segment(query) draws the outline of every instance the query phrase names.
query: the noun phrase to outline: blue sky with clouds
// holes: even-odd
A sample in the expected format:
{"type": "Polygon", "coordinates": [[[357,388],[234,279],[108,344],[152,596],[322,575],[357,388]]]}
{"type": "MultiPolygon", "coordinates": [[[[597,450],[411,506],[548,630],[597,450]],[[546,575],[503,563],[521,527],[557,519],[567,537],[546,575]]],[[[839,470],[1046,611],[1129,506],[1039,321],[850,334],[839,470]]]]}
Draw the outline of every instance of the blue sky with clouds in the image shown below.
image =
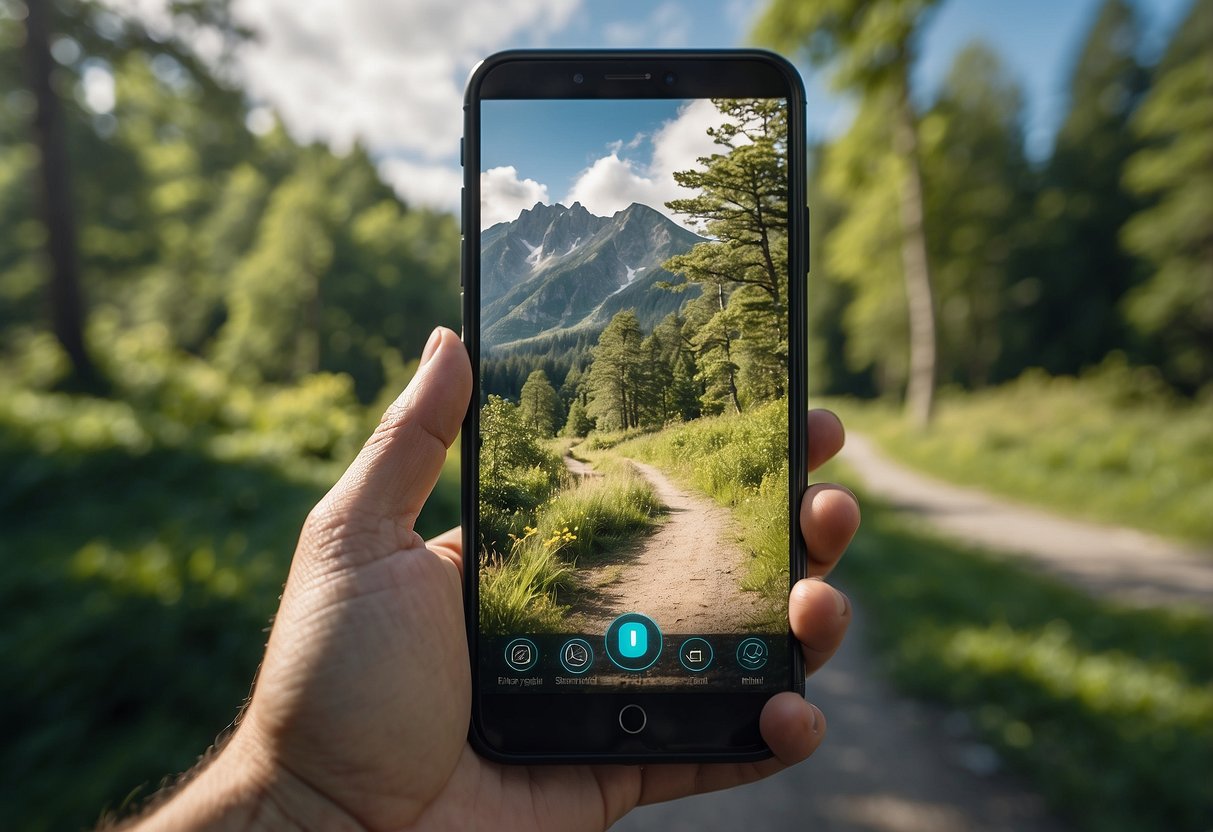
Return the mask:
{"type": "MultiPolygon", "coordinates": [[[[525,47],[724,47],[744,45],[763,0],[387,0],[233,0],[233,14],[260,34],[240,52],[236,66],[253,98],[265,105],[249,122],[264,127],[272,110],[299,141],[323,140],[339,151],[361,141],[381,162],[380,172],[412,203],[455,210],[459,192],[458,140],[462,130],[462,87],[476,60],[501,49],[525,47]]],[[[1045,159],[1067,106],[1066,85],[1079,45],[1102,0],[943,0],[926,25],[913,78],[914,93],[920,104],[929,103],[959,49],[977,37],[997,49],[1026,93],[1025,128],[1030,156],[1045,159]]],[[[803,68],[809,97],[808,119],[811,138],[832,138],[847,127],[854,109],[845,97],[830,91],[827,72],[803,68]]],[[[1145,25],[1147,57],[1156,56],[1192,0],[1132,0],[1145,25]]],[[[163,18],[167,0],[103,0],[149,19],[163,18]]]]}

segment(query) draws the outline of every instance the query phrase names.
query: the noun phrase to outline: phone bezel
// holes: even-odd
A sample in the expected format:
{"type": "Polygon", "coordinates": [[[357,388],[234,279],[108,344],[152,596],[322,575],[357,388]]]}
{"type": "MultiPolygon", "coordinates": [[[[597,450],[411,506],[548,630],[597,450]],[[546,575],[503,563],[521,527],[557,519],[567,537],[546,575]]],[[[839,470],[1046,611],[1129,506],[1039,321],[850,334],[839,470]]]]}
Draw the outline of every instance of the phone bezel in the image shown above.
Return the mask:
{"type": "MultiPolygon", "coordinates": [[[[509,763],[611,762],[615,763],[756,761],[772,755],[758,731],[758,717],[771,692],[725,692],[662,693],[584,692],[498,694],[483,692],[479,676],[479,612],[476,546],[479,414],[479,244],[480,100],[493,99],[780,97],[788,100],[789,242],[789,492],[790,586],[807,574],[807,558],[798,520],[799,504],[807,485],[806,313],[808,258],[804,88],[798,72],[782,57],[760,50],[517,50],[495,54],[477,65],[469,79],[464,103],[465,125],[461,156],[464,172],[461,212],[462,234],[463,338],[473,366],[473,393],[462,431],[462,492],[465,614],[472,676],[472,708],[469,738],[476,751],[491,760],[509,763]],[[626,704],[640,704],[655,732],[632,736],[615,729],[611,739],[603,741],[601,729],[626,704]],[[655,748],[649,736],[668,738],[655,748]]],[[[787,632],[790,671],[786,689],[804,694],[804,664],[798,642],[787,632]]]]}

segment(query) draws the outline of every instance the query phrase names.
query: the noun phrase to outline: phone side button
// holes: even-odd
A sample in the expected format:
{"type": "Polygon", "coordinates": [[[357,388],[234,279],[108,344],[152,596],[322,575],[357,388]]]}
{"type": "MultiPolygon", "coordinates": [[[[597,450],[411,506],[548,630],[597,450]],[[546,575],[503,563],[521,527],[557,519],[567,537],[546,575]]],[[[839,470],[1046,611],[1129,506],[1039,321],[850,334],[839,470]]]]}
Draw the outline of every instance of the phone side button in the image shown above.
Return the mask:
{"type": "Polygon", "coordinates": [[[644,730],[647,724],[647,714],[643,708],[635,704],[630,704],[623,707],[619,713],[618,720],[621,728],[628,734],[637,734],[644,730]]]}

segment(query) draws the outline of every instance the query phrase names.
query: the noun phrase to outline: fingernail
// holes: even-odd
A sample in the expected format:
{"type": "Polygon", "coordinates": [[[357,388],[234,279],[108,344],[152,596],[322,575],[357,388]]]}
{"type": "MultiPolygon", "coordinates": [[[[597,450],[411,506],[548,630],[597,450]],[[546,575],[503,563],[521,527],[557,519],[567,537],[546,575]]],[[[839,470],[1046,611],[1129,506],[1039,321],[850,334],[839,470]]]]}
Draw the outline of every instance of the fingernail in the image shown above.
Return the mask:
{"type": "Polygon", "coordinates": [[[810,704],[811,722],[810,727],[811,733],[816,733],[818,732],[821,720],[821,713],[817,706],[810,704]]]}
{"type": "Polygon", "coordinates": [[[849,609],[849,600],[845,594],[835,589],[834,591],[836,606],[836,610],[839,617],[845,617],[849,609]]]}
{"type": "Polygon", "coordinates": [[[441,328],[435,328],[426,344],[420,359],[419,367],[423,367],[430,361],[437,350],[442,338],[441,328]]]}

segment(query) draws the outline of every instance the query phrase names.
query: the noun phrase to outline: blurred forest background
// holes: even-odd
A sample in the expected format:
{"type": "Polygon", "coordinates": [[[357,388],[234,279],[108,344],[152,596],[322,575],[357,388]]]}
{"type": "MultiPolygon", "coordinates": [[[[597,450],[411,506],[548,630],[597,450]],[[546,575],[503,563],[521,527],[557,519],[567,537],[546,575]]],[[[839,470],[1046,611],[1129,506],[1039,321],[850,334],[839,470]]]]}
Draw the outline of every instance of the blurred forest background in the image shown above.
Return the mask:
{"type": "MultiPolygon", "coordinates": [[[[459,226],[454,216],[408,205],[381,179],[367,150],[299,144],[245,95],[224,56],[245,37],[223,0],[177,1],[169,37],[92,0],[0,0],[0,656],[0,712],[10,729],[0,754],[4,824],[23,829],[80,827],[153,791],[164,776],[185,770],[232,718],[247,693],[301,522],[403,385],[433,325],[459,326],[459,226]]],[[[1124,0],[1105,0],[1075,54],[1067,114],[1050,157],[1036,164],[1025,157],[1020,90],[993,50],[978,42],[963,51],[929,107],[912,106],[907,79],[930,0],[775,1],[758,22],[755,39],[826,68],[859,105],[850,130],[812,151],[811,394],[828,397],[895,455],[935,472],[1080,515],[1135,525],[1209,545],[1213,529],[1213,0],[1195,0],[1158,62],[1142,63],[1138,15],[1124,0]]],[[[1031,776],[1061,812],[1088,829],[1193,828],[1208,820],[1213,626],[1207,611],[1121,611],[963,553],[941,561],[941,549],[882,521],[874,505],[853,566],[876,616],[910,633],[914,614],[931,624],[914,645],[885,640],[895,677],[919,694],[972,709],[989,742],[1031,776]],[[984,644],[1006,661],[967,666],[964,684],[933,660],[940,623],[985,615],[1000,627],[984,644]],[[918,552],[913,564],[881,567],[896,551],[918,552]],[[972,597],[990,599],[986,611],[964,605],[972,597]],[[1025,725],[1032,708],[1053,720],[1025,725]]],[[[458,521],[458,460],[451,460],[421,524],[431,534],[458,521]]]]}

